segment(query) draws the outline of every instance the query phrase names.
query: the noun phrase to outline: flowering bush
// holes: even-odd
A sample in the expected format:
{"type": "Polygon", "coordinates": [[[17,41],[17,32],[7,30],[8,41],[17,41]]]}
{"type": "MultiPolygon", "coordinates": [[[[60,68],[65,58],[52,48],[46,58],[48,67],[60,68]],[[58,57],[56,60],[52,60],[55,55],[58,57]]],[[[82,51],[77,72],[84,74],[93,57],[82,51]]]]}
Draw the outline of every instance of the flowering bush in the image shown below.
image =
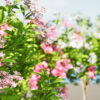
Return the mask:
{"type": "Polygon", "coordinates": [[[23,0],[22,2],[19,0],[15,0],[12,2],[6,0],[6,6],[0,6],[0,100],[39,100],[59,100],[68,97],[68,95],[64,80],[67,78],[72,82],[79,79],[85,79],[86,85],[90,83],[89,79],[96,79],[96,74],[99,74],[100,58],[99,56],[100,40],[97,32],[99,32],[99,28],[96,26],[97,31],[96,34],[92,34],[94,33],[92,29],[93,27],[89,19],[83,18],[79,16],[74,16],[71,23],[68,19],[67,21],[63,18],[58,18],[50,23],[42,19],[43,14],[46,10],[42,7],[38,8],[37,3],[38,0],[35,0],[33,3],[29,0],[23,0]],[[20,15],[20,19],[18,15],[20,15]]]}
{"type": "Polygon", "coordinates": [[[62,92],[63,95],[67,96],[67,92],[65,90],[65,83],[63,83],[63,82],[66,77],[66,73],[69,69],[73,69],[73,67],[70,60],[67,56],[63,58],[63,54],[62,51],[60,47],[56,42],[58,38],[59,34],[58,30],[56,26],[48,25],[48,22],[44,21],[41,17],[43,12],[44,12],[44,8],[37,8],[35,3],[31,3],[31,1],[24,1],[24,5],[18,4],[17,0],[13,1],[15,2],[6,1],[6,6],[0,6],[0,36],[1,40],[0,45],[1,45],[0,50],[0,90],[0,98],[3,100],[8,100],[6,99],[15,100],[19,100],[24,99],[22,100],[31,99],[40,100],[60,100],[58,99],[63,97],[59,96],[61,97],[57,96],[62,92]],[[24,22],[19,18],[16,16],[17,12],[22,12],[18,14],[23,14],[20,16],[24,18],[24,22]]]}

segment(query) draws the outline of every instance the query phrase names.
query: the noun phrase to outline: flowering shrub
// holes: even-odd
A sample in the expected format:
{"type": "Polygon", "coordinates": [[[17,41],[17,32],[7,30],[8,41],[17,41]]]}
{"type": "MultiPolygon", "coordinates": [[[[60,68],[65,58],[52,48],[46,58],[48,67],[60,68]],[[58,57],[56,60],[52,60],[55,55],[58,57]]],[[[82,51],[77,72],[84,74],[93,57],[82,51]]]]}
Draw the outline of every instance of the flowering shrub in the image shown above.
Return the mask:
{"type": "Polygon", "coordinates": [[[70,82],[74,82],[79,79],[85,79],[85,85],[89,84],[89,79],[96,79],[96,74],[99,74],[100,67],[99,58],[100,40],[97,33],[100,31],[98,27],[96,33],[93,32],[92,27],[90,20],[83,18],[79,16],[74,16],[71,22],[62,18],[58,18],[57,20],[53,20],[50,25],[50,23],[42,19],[43,13],[45,12],[45,8],[41,7],[39,9],[37,5],[39,0],[34,0],[33,4],[30,0],[23,0],[22,2],[19,0],[15,0],[12,2],[6,0],[6,6],[0,6],[0,99],[3,100],[40,100],[59,100],[68,97],[67,89],[66,88],[66,84],[64,81],[66,78],[70,80],[70,82]],[[17,13],[22,17],[18,19],[17,13]]]}
{"type": "Polygon", "coordinates": [[[44,12],[44,8],[37,8],[37,1],[33,3],[32,4],[30,0],[24,1],[24,5],[18,4],[18,0],[14,0],[14,2],[6,1],[6,6],[1,6],[0,9],[0,36],[1,40],[0,45],[1,45],[0,50],[0,99],[5,100],[9,99],[12,100],[24,100],[28,99],[43,100],[59,100],[59,98],[63,98],[62,96],[58,97],[58,94],[62,92],[65,96],[66,98],[67,94],[68,93],[64,90],[65,88],[65,83],[63,83],[63,82],[66,77],[66,73],[69,69],[73,69],[73,67],[70,60],[69,60],[67,56],[63,57],[62,49],[58,43],[56,43],[57,40],[59,36],[58,28],[57,30],[56,26],[48,25],[49,23],[45,21],[41,18],[44,12]],[[25,21],[24,22],[15,15],[18,14],[14,11],[21,12],[22,16],[25,21]],[[53,71],[56,70],[57,74],[53,71]]]}

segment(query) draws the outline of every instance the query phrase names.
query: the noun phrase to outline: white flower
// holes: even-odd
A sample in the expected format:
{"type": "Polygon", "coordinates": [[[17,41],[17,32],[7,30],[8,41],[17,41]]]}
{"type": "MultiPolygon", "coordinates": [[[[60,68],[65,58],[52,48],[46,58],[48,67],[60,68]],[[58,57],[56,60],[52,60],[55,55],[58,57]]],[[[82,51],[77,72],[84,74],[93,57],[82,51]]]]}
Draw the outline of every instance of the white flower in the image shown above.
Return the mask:
{"type": "Polygon", "coordinates": [[[97,59],[97,57],[95,53],[93,52],[89,54],[89,57],[88,62],[92,64],[96,63],[97,59]]]}
{"type": "Polygon", "coordinates": [[[76,35],[72,33],[68,33],[68,39],[71,40],[76,39],[76,35]]]}
{"type": "Polygon", "coordinates": [[[74,67],[74,68],[77,73],[81,73],[84,72],[84,71],[86,67],[85,65],[79,62],[77,62],[81,65],[77,67],[74,67]]]}
{"type": "Polygon", "coordinates": [[[79,65],[82,63],[78,62],[75,64],[79,65]]]}
{"type": "Polygon", "coordinates": [[[61,48],[65,48],[67,46],[65,42],[61,40],[58,40],[58,44],[60,47],[61,48]]]}
{"type": "Polygon", "coordinates": [[[93,48],[94,47],[90,44],[92,43],[86,43],[85,42],[84,47],[89,50],[93,48]]]}
{"type": "Polygon", "coordinates": [[[83,45],[83,40],[79,40],[76,39],[69,41],[68,44],[70,47],[77,48],[78,49],[82,47],[83,45]]]}
{"type": "Polygon", "coordinates": [[[99,39],[100,39],[100,33],[94,33],[94,36],[99,39]]]}

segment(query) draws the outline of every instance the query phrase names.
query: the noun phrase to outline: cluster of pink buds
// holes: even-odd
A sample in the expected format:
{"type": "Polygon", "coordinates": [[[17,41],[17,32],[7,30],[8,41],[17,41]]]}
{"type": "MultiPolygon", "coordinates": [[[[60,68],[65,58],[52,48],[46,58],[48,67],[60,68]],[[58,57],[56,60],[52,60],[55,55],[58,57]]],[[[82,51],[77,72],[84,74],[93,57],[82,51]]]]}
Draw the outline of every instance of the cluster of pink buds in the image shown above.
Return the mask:
{"type": "Polygon", "coordinates": [[[14,81],[14,79],[18,81],[23,81],[24,79],[23,78],[19,76],[19,72],[15,71],[14,70],[14,74],[12,75],[7,72],[3,71],[1,71],[0,74],[0,89],[8,88],[10,86],[13,88],[17,86],[18,84],[18,83],[14,81]]]}
{"type": "Polygon", "coordinates": [[[59,46],[59,45],[52,46],[52,44],[46,44],[45,42],[41,42],[41,47],[45,53],[46,52],[48,54],[52,53],[51,52],[55,51],[59,52],[61,49],[59,46]]]}
{"type": "Polygon", "coordinates": [[[47,33],[47,37],[51,39],[53,41],[57,40],[58,36],[59,36],[59,32],[55,26],[50,26],[52,27],[47,28],[46,33],[47,33]]]}
{"type": "Polygon", "coordinates": [[[53,51],[53,48],[51,44],[46,44],[45,42],[41,42],[41,47],[43,50],[45,52],[49,54],[53,51]]]}
{"type": "Polygon", "coordinates": [[[67,97],[68,99],[68,91],[67,93],[68,88],[65,86],[66,87],[62,87],[60,90],[60,93],[56,95],[59,97],[64,99],[65,100],[67,97]]]}
{"type": "Polygon", "coordinates": [[[4,58],[5,55],[2,51],[0,54],[0,68],[3,64],[1,62],[4,58]]]}
{"type": "Polygon", "coordinates": [[[35,18],[31,20],[28,20],[28,23],[32,24],[33,23],[37,25],[39,25],[37,26],[41,28],[46,26],[47,22],[44,20],[40,18],[35,18]]]}
{"type": "Polygon", "coordinates": [[[12,1],[11,3],[9,0],[5,0],[7,5],[12,5],[12,1]]]}
{"type": "Polygon", "coordinates": [[[65,28],[71,28],[73,26],[71,22],[65,20],[65,18],[62,18],[62,23],[64,24],[65,28]]]}
{"type": "Polygon", "coordinates": [[[64,98],[68,98],[68,94],[66,86],[65,88],[64,86],[61,90],[61,91],[64,96],[64,98]]]}
{"type": "Polygon", "coordinates": [[[79,33],[77,29],[74,30],[77,40],[78,39],[79,40],[83,40],[83,38],[79,33]]]}
{"type": "Polygon", "coordinates": [[[70,70],[68,69],[73,69],[73,65],[71,63],[70,59],[62,59],[64,60],[59,59],[56,63],[56,66],[55,67],[51,72],[55,77],[60,76],[62,78],[66,78],[66,71],[70,70]]]}
{"type": "MultiPolygon", "coordinates": [[[[0,48],[3,48],[5,43],[6,43],[6,41],[3,37],[3,36],[7,36],[8,34],[4,31],[7,30],[11,31],[13,29],[11,27],[6,24],[1,26],[0,27],[0,48]]],[[[0,68],[2,65],[1,61],[3,60],[5,55],[4,54],[3,52],[0,52],[0,68]]]]}
{"type": "Polygon", "coordinates": [[[88,74],[91,79],[95,79],[95,66],[90,66],[92,67],[88,68],[88,74]]]}
{"type": "Polygon", "coordinates": [[[48,75],[50,74],[50,70],[48,66],[48,63],[45,61],[43,61],[42,64],[37,64],[34,69],[34,71],[33,69],[34,75],[33,74],[29,81],[30,88],[33,90],[39,89],[38,88],[38,82],[41,77],[39,76],[41,75],[38,75],[34,72],[37,72],[41,73],[43,71],[41,70],[46,70],[48,75]]]}

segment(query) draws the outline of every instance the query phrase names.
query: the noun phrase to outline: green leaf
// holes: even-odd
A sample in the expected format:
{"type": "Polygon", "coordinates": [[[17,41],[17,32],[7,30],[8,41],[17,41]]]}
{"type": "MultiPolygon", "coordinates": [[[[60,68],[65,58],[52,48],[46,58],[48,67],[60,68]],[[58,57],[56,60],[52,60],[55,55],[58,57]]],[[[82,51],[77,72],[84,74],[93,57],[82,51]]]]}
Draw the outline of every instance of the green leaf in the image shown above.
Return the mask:
{"type": "Polygon", "coordinates": [[[0,9],[0,23],[2,23],[4,18],[4,9],[0,9]]]}
{"type": "Polygon", "coordinates": [[[25,10],[23,6],[24,5],[20,5],[21,10],[23,14],[24,16],[25,14],[25,10]]]}
{"type": "Polygon", "coordinates": [[[4,62],[11,62],[15,63],[15,60],[11,59],[5,59],[1,61],[4,62]]]}

